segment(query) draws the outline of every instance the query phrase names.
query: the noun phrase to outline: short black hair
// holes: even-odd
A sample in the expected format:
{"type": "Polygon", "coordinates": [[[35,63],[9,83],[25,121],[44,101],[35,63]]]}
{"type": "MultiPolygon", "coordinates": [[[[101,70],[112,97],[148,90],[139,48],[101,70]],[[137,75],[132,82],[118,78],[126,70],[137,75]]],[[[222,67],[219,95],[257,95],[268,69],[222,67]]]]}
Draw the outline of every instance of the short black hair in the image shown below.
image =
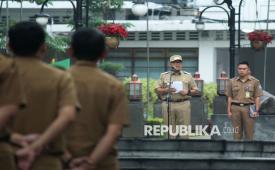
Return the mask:
{"type": "Polygon", "coordinates": [[[247,65],[249,69],[250,67],[250,66],[248,62],[246,61],[242,61],[240,62],[239,62],[237,66],[242,65],[247,65]]]}
{"type": "Polygon", "coordinates": [[[31,56],[36,54],[38,50],[45,41],[46,36],[45,32],[41,26],[37,23],[28,21],[24,21],[16,24],[10,28],[8,32],[9,46],[11,50],[15,55],[24,56],[31,56]]]}
{"type": "Polygon", "coordinates": [[[96,61],[99,59],[106,49],[105,38],[104,34],[98,30],[94,28],[82,28],[78,30],[72,35],[71,44],[71,46],[73,50],[73,55],[79,60],[83,60],[96,61]]]}

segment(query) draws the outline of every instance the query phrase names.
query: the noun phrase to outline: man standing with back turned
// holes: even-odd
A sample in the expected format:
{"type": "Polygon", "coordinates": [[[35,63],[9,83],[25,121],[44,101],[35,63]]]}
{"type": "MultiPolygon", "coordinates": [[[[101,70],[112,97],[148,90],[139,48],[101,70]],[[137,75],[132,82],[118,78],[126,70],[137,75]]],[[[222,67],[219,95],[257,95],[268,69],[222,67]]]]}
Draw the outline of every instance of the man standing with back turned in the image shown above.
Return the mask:
{"type": "Polygon", "coordinates": [[[227,105],[228,117],[232,120],[232,124],[234,128],[234,139],[239,140],[243,139],[243,131],[245,134],[245,138],[248,140],[253,140],[254,127],[255,119],[259,116],[260,100],[260,96],[263,96],[262,88],[259,81],[254,77],[250,75],[250,67],[248,62],[240,62],[238,65],[238,74],[240,75],[231,79],[227,87],[226,94],[228,98],[228,107],[227,105]],[[256,105],[254,112],[250,113],[250,106],[255,104],[256,105]]]}
{"type": "Polygon", "coordinates": [[[62,170],[62,166],[60,158],[63,154],[64,146],[63,139],[61,134],[66,127],[74,120],[77,101],[76,94],[72,78],[65,72],[52,67],[42,62],[42,58],[46,55],[47,49],[45,42],[46,35],[42,27],[36,23],[28,22],[20,22],[10,28],[8,34],[8,46],[13,55],[18,66],[20,75],[22,79],[23,87],[26,97],[28,103],[28,107],[17,114],[11,128],[13,132],[12,141],[22,146],[17,152],[19,170],[62,170]]]}
{"type": "Polygon", "coordinates": [[[7,125],[10,121],[10,120],[21,107],[19,106],[24,106],[24,98],[23,91],[17,67],[14,60],[7,58],[4,56],[0,55],[0,169],[9,170],[16,170],[16,166],[14,156],[10,142],[10,133],[7,129],[7,125]]]}
{"type": "Polygon", "coordinates": [[[110,75],[97,68],[97,61],[105,57],[106,53],[105,38],[102,33],[95,29],[80,29],[73,34],[69,51],[68,49],[69,54],[77,59],[76,63],[70,70],[71,73],[76,85],[78,97],[80,101],[82,109],[76,118],[72,126],[68,131],[68,151],[72,158],[69,165],[72,170],[119,170],[118,162],[116,157],[117,153],[115,146],[117,138],[120,136],[123,126],[128,124],[128,103],[123,86],[122,82],[110,75]]]}

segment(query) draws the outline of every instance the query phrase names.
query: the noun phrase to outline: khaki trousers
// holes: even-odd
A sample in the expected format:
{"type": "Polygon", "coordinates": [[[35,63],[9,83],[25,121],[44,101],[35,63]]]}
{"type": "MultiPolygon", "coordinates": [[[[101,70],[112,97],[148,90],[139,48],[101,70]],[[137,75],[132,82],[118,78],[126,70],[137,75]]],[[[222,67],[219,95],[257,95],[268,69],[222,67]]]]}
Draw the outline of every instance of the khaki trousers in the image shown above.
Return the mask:
{"type": "MultiPolygon", "coordinates": [[[[177,131],[176,130],[176,125],[190,125],[191,121],[191,108],[190,101],[188,100],[181,102],[171,102],[170,105],[169,121],[169,125],[172,126],[173,132],[177,131]]],[[[168,113],[167,109],[168,105],[167,102],[163,102],[162,105],[162,113],[164,121],[164,125],[168,125],[168,113]]],[[[187,137],[189,136],[180,136],[180,138],[185,139],[189,138],[187,137]]],[[[169,135],[171,139],[175,139],[177,137],[169,135]]],[[[167,136],[168,138],[168,135],[167,136]]]]}
{"type": "Polygon", "coordinates": [[[38,156],[35,160],[31,168],[31,170],[61,170],[63,169],[62,165],[61,158],[57,156],[54,156],[42,154],[43,155],[38,156]]]}
{"type": "Polygon", "coordinates": [[[243,132],[245,135],[245,139],[248,140],[253,140],[255,118],[250,118],[249,115],[249,106],[245,106],[241,107],[241,106],[232,105],[231,107],[232,117],[232,124],[234,128],[234,139],[237,140],[242,140],[243,138],[243,132]]]}
{"type": "Polygon", "coordinates": [[[119,167],[119,162],[116,157],[116,156],[111,155],[113,156],[108,156],[98,164],[95,170],[117,170],[121,169],[119,167]]]}
{"type": "Polygon", "coordinates": [[[107,164],[100,164],[97,168],[96,170],[119,170],[119,165],[118,160],[115,160],[114,162],[107,164]]]}

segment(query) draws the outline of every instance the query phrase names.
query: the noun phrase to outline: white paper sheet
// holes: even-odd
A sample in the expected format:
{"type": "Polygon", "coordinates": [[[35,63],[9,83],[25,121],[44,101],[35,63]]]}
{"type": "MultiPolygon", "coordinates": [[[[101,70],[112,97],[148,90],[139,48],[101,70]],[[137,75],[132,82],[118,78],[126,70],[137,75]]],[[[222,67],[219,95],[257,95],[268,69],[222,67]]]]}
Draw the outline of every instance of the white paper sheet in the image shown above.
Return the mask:
{"type": "Polygon", "coordinates": [[[172,88],[176,89],[176,92],[174,93],[178,93],[183,90],[183,85],[182,81],[173,81],[171,85],[171,89],[172,88]]]}

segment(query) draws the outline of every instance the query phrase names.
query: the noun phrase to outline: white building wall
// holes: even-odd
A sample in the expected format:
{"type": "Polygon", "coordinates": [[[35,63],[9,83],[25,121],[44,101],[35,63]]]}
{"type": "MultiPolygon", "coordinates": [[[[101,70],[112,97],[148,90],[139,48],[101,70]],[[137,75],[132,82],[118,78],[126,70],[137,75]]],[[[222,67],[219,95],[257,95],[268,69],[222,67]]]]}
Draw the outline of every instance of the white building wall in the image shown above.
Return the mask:
{"type": "MultiPolygon", "coordinates": [[[[214,32],[210,32],[210,38],[204,39],[206,38],[201,38],[200,40],[196,41],[150,41],[148,45],[152,48],[198,48],[198,60],[199,66],[198,64],[199,71],[201,75],[201,78],[205,80],[206,83],[215,82],[217,78],[217,58],[220,56],[217,56],[216,51],[219,48],[229,48],[229,41],[220,41],[214,40],[213,35],[214,32]]],[[[122,41],[120,45],[121,48],[146,48],[146,41],[122,41]]],[[[249,41],[245,40],[241,40],[242,46],[248,47],[249,45],[249,41]]],[[[269,44],[268,47],[275,47],[275,44],[269,44]]]]}
{"type": "MultiPolygon", "coordinates": [[[[218,41],[214,40],[214,30],[228,30],[228,27],[226,23],[206,23],[205,30],[209,30],[211,38],[207,39],[200,38],[198,41],[150,41],[149,45],[153,48],[198,48],[199,56],[198,58],[199,62],[199,72],[201,73],[201,77],[207,82],[211,82],[216,81],[216,72],[217,60],[216,48],[229,48],[229,40],[225,41],[218,41]]],[[[192,20],[161,20],[155,21],[149,20],[149,27],[150,31],[195,31],[195,24],[190,21],[192,20]]],[[[243,3],[241,20],[263,20],[267,18],[267,0],[262,0],[258,1],[258,7],[256,8],[255,1],[249,1],[247,0],[243,3]],[[259,11],[259,18],[256,17],[256,9],[259,11]]],[[[67,14],[71,13],[72,5],[66,1],[58,1],[44,8],[51,14],[61,15],[57,10],[67,14]]],[[[125,22],[134,24],[134,26],[129,28],[129,31],[137,32],[146,31],[146,21],[142,20],[137,21],[117,20],[115,21],[121,23],[125,22]]],[[[203,16],[215,19],[223,19],[227,20],[226,14],[218,8],[214,8],[207,10],[203,16]]],[[[122,41],[119,47],[130,48],[146,48],[146,41],[122,41]]],[[[38,12],[42,5],[38,5],[24,1],[23,4],[23,14],[27,14],[30,12],[38,12]]],[[[46,29],[50,32],[71,32],[71,27],[64,25],[48,25],[46,29]]],[[[266,29],[266,24],[264,23],[255,25],[254,23],[242,23],[242,29],[246,28],[266,29]]],[[[196,5],[201,6],[200,11],[205,8],[205,6],[213,5],[213,1],[200,0],[196,0],[196,5]]],[[[13,15],[16,9],[20,9],[20,3],[14,2],[9,2],[10,11],[13,15]]],[[[275,1],[271,1],[270,19],[275,19],[275,1]]],[[[275,23],[269,23],[269,29],[275,31],[275,23]]],[[[249,41],[242,41],[242,46],[249,47],[249,41]]],[[[239,1],[234,1],[234,5],[237,11],[239,1]]],[[[131,4],[125,4],[122,8],[131,8],[131,4]]],[[[270,47],[275,47],[275,43],[267,45],[270,47]]],[[[5,9],[5,2],[2,8],[5,9]]],[[[237,22],[236,27],[237,29],[237,22]]]]}
{"type": "Polygon", "coordinates": [[[200,41],[199,54],[199,71],[201,75],[201,77],[206,83],[215,81],[216,77],[216,59],[215,48],[207,41],[200,41]]]}

